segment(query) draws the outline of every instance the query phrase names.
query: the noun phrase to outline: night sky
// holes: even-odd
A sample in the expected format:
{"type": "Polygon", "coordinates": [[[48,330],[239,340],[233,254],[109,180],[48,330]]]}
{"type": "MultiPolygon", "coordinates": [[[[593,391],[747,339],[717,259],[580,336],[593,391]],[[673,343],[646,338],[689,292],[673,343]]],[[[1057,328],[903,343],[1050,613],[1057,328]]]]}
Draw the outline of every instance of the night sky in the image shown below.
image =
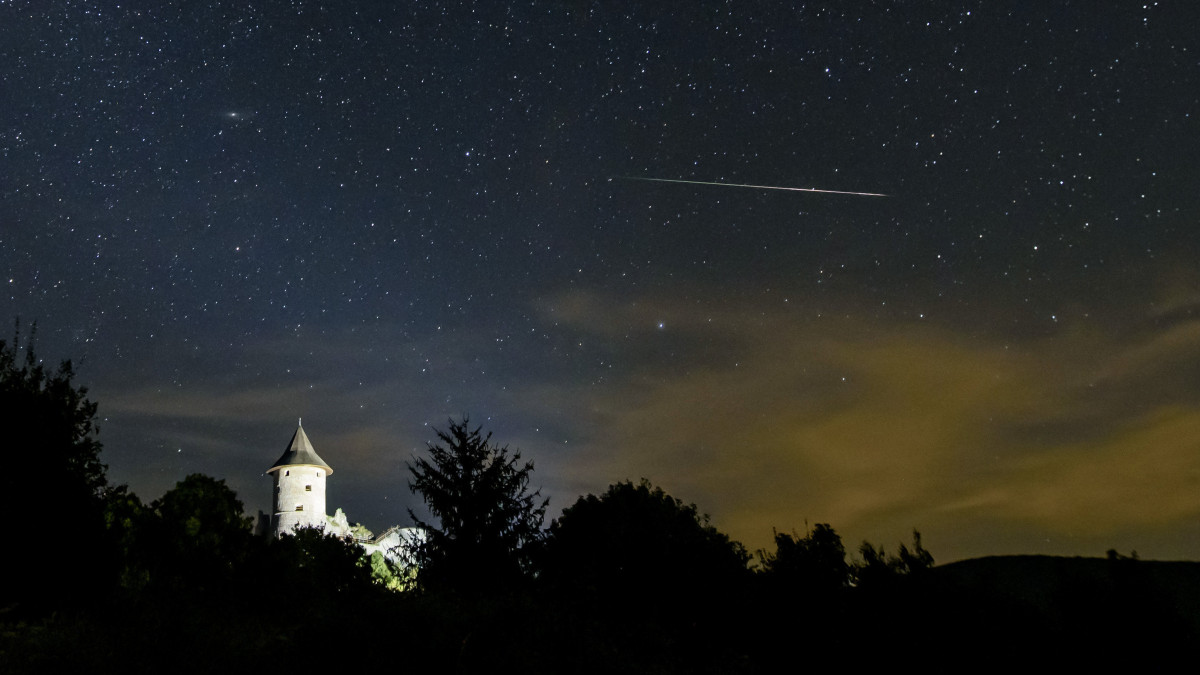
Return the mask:
{"type": "Polygon", "coordinates": [[[855,547],[863,538],[892,548],[916,526],[939,562],[1003,552],[1101,555],[1110,547],[1147,557],[1200,559],[1200,8],[1189,2],[899,2],[798,4],[759,2],[74,2],[0,2],[0,320],[37,324],[37,352],[50,363],[70,357],[97,403],[108,475],[150,501],[193,471],[226,479],[252,512],[270,507],[268,468],[287,446],[299,417],[319,453],[333,466],[329,505],[374,529],[411,522],[405,464],[450,418],[465,414],[537,464],[533,480],[552,499],[549,515],[617,480],[646,478],[711,515],[715,526],[756,549],[781,532],[828,521],[855,547]],[[637,177],[882,193],[875,197],[630,180],[637,177]]]}

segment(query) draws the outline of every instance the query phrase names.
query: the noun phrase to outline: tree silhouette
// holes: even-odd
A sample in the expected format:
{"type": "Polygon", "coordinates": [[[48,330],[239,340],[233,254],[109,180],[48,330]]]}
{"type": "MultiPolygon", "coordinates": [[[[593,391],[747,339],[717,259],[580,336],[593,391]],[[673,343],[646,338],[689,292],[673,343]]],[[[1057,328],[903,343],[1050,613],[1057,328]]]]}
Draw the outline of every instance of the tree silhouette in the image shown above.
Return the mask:
{"type": "Polygon", "coordinates": [[[104,518],[113,559],[118,575],[118,585],[129,591],[141,591],[148,581],[147,559],[149,547],[153,544],[146,535],[147,524],[152,515],[147,506],[125,484],[106,489],[104,497],[104,518]]]}
{"type": "Polygon", "coordinates": [[[854,579],[857,586],[869,588],[888,585],[898,578],[906,576],[921,576],[934,565],[934,558],[922,545],[920,531],[913,529],[913,544],[911,549],[905,544],[900,544],[898,555],[888,555],[883,547],[877,548],[864,540],[859,550],[862,560],[854,564],[852,570],[854,579]]]}
{"type": "Polygon", "coordinates": [[[913,546],[910,550],[904,543],[900,544],[898,557],[902,574],[922,574],[927,570],[933,567],[934,561],[933,555],[923,548],[920,531],[914,529],[912,534],[913,538],[913,546]]]}
{"type": "MultiPolygon", "coordinates": [[[[0,475],[0,507],[10,518],[25,514],[56,533],[69,533],[75,548],[95,553],[106,549],[102,493],[106,485],[105,468],[98,457],[102,446],[95,438],[95,418],[97,406],[86,397],[87,388],[75,386],[72,364],[66,360],[55,370],[48,370],[35,355],[33,329],[24,347],[24,358],[20,358],[21,334],[18,324],[11,344],[0,339],[0,428],[5,432],[6,464],[0,475]]],[[[39,544],[23,545],[11,538],[6,558],[12,583],[4,583],[0,592],[0,607],[12,603],[34,612],[90,597],[112,581],[106,559],[98,560],[92,575],[80,575],[72,556],[48,554],[39,544]]]]}
{"type": "Polygon", "coordinates": [[[745,571],[749,556],[741,545],[711,526],[706,515],[701,515],[694,504],[685,504],[644,479],[637,485],[627,481],[611,485],[603,495],[581,497],[551,524],[545,557],[546,573],[552,576],[573,578],[586,586],[599,589],[640,592],[643,587],[664,587],[701,585],[710,586],[731,575],[737,576],[745,571]]]}
{"type": "Polygon", "coordinates": [[[371,562],[359,544],[326,532],[323,527],[304,526],[271,541],[275,556],[270,559],[279,561],[271,572],[279,586],[303,590],[301,602],[310,602],[315,598],[322,598],[326,604],[333,604],[333,598],[363,593],[375,587],[376,583],[372,577],[371,562]]]}
{"type": "Polygon", "coordinates": [[[845,559],[845,549],[840,537],[829,524],[819,523],[803,537],[775,532],[776,551],[774,555],[760,550],[759,555],[764,573],[774,578],[782,587],[797,591],[830,594],[849,585],[851,570],[845,559]]]}
{"type": "MultiPolygon", "coordinates": [[[[583,634],[570,637],[567,641],[599,644],[588,657],[570,664],[572,669],[596,672],[649,672],[679,668],[681,672],[728,672],[736,660],[727,650],[737,648],[736,631],[741,630],[748,555],[742,545],[715,529],[693,504],[685,504],[644,479],[637,485],[627,481],[611,485],[603,495],[581,497],[551,524],[542,559],[543,580],[550,594],[576,614],[568,618],[583,634]]],[[[563,659],[578,659],[568,652],[563,659]]]]}
{"type": "Polygon", "coordinates": [[[435,430],[441,442],[428,444],[429,458],[416,458],[408,464],[411,491],[420,495],[438,522],[436,526],[422,521],[410,508],[409,513],[417,525],[426,531],[425,540],[416,542],[417,581],[420,586],[444,585],[464,590],[488,589],[514,582],[530,572],[530,550],[542,537],[541,527],[548,500],[540,500],[540,490],[529,491],[533,462],[520,463],[521,452],[491,443],[491,433],[482,434],[479,426],[472,431],[465,416],[460,423],[450,419],[447,430],[435,430]]]}
{"type": "Polygon", "coordinates": [[[253,542],[250,518],[244,516],[242,503],[224,481],[201,474],[191,474],[149,506],[153,515],[145,530],[151,557],[151,583],[177,588],[205,589],[228,582],[241,564],[251,553],[253,542]]]}

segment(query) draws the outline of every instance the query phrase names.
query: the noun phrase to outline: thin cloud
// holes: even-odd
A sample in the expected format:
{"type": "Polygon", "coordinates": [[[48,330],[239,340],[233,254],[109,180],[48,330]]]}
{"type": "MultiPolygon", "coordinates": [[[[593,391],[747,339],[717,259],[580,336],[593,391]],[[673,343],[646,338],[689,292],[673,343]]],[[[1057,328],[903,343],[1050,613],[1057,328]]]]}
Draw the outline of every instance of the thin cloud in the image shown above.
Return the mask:
{"type": "Polygon", "coordinates": [[[678,349],[713,338],[731,347],[726,357],[699,361],[682,354],[680,368],[661,367],[649,378],[642,367],[615,374],[602,386],[563,385],[534,397],[547,405],[570,400],[592,434],[574,454],[556,463],[568,483],[602,489],[602,483],[643,476],[662,481],[712,512],[721,526],[751,545],[767,545],[772,526],[785,530],[825,520],[871,540],[904,536],[892,528],[928,524],[947,529],[933,534],[951,551],[957,550],[951,528],[969,529],[1004,520],[1031,529],[1096,536],[1134,526],[1161,527],[1200,515],[1199,413],[1192,404],[1194,388],[1178,386],[1157,394],[1146,374],[1198,364],[1194,324],[1123,343],[1079,330],[1019,342],[991,342],[976,335],[913,322],[817,318],[814,313],[724,306],[700,318],[653,299],[617,302],[586,294],[557,300],[554,318],[594,340],[626,339],[618,326],[646,326],[652,317],[670,317],[678,349]],[[1103,381],[1104,396],[1095,394],[1095,381],[1103,381]]]}

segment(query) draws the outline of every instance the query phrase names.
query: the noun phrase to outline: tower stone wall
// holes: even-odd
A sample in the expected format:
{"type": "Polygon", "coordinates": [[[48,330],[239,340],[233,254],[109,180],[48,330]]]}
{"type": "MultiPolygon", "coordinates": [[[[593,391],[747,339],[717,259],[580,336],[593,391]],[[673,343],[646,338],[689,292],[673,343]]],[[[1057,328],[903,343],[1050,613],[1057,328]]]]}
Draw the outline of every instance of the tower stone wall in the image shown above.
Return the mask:
{"type": "Polygon", "coordinates": [[[315,526],[324,526],[326,522],[326,483],[327,475],[324,468],[305,465],[294,465],[284,467],[274,472],[273,528],[276,536],[293,531],[296,527],[315,526]]]}
{"type": "Polygon", "coordinates": [[[332,472],[332,468],[318,456],[302,427],[299,425],[288,447],[278,461],[266,471],[273,474],[274,487],[271,529],[277,537],[293,531],[296,527],[313,526],[325,527],[327,523],[326,512],[326,479],[332,472]]]}
{"type": "Polygon", "coordinates": [[[410,588],[415,580],[414,547],[425,541],[426,533],[418,528],[390,528],[378,537],[359,524],[351,524],[342,510],[338,509],[333,517],[326,516],[326,486],[333,469],[318,455],[302,427],[299,425],[284,454],[266,471],[273,476],[273,503],[270,517],[260,511],[256,533],[278,537],[290,533],[301,527],[322,527],[324,532],[358,544],[366,556],[382,555],[387,561],[406,570],[397,577],[387,573],[385,581],[389,588],[410,588]]]}

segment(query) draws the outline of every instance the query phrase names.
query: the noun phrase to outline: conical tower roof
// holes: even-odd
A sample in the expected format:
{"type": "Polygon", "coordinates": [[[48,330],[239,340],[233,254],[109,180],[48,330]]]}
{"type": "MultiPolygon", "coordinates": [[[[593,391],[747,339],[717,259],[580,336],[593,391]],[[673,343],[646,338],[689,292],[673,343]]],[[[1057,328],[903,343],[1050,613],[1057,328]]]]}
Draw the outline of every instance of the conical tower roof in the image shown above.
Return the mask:
{"type": "Polygon", "coordinates": [[[276,471],[285,466],[313,466],[325,469],[327,474],[332,474],[332,468],[322,459],[318,456],[303,429],[300,423],[288,447],[282,455],[266,473],[276,471]]]}

